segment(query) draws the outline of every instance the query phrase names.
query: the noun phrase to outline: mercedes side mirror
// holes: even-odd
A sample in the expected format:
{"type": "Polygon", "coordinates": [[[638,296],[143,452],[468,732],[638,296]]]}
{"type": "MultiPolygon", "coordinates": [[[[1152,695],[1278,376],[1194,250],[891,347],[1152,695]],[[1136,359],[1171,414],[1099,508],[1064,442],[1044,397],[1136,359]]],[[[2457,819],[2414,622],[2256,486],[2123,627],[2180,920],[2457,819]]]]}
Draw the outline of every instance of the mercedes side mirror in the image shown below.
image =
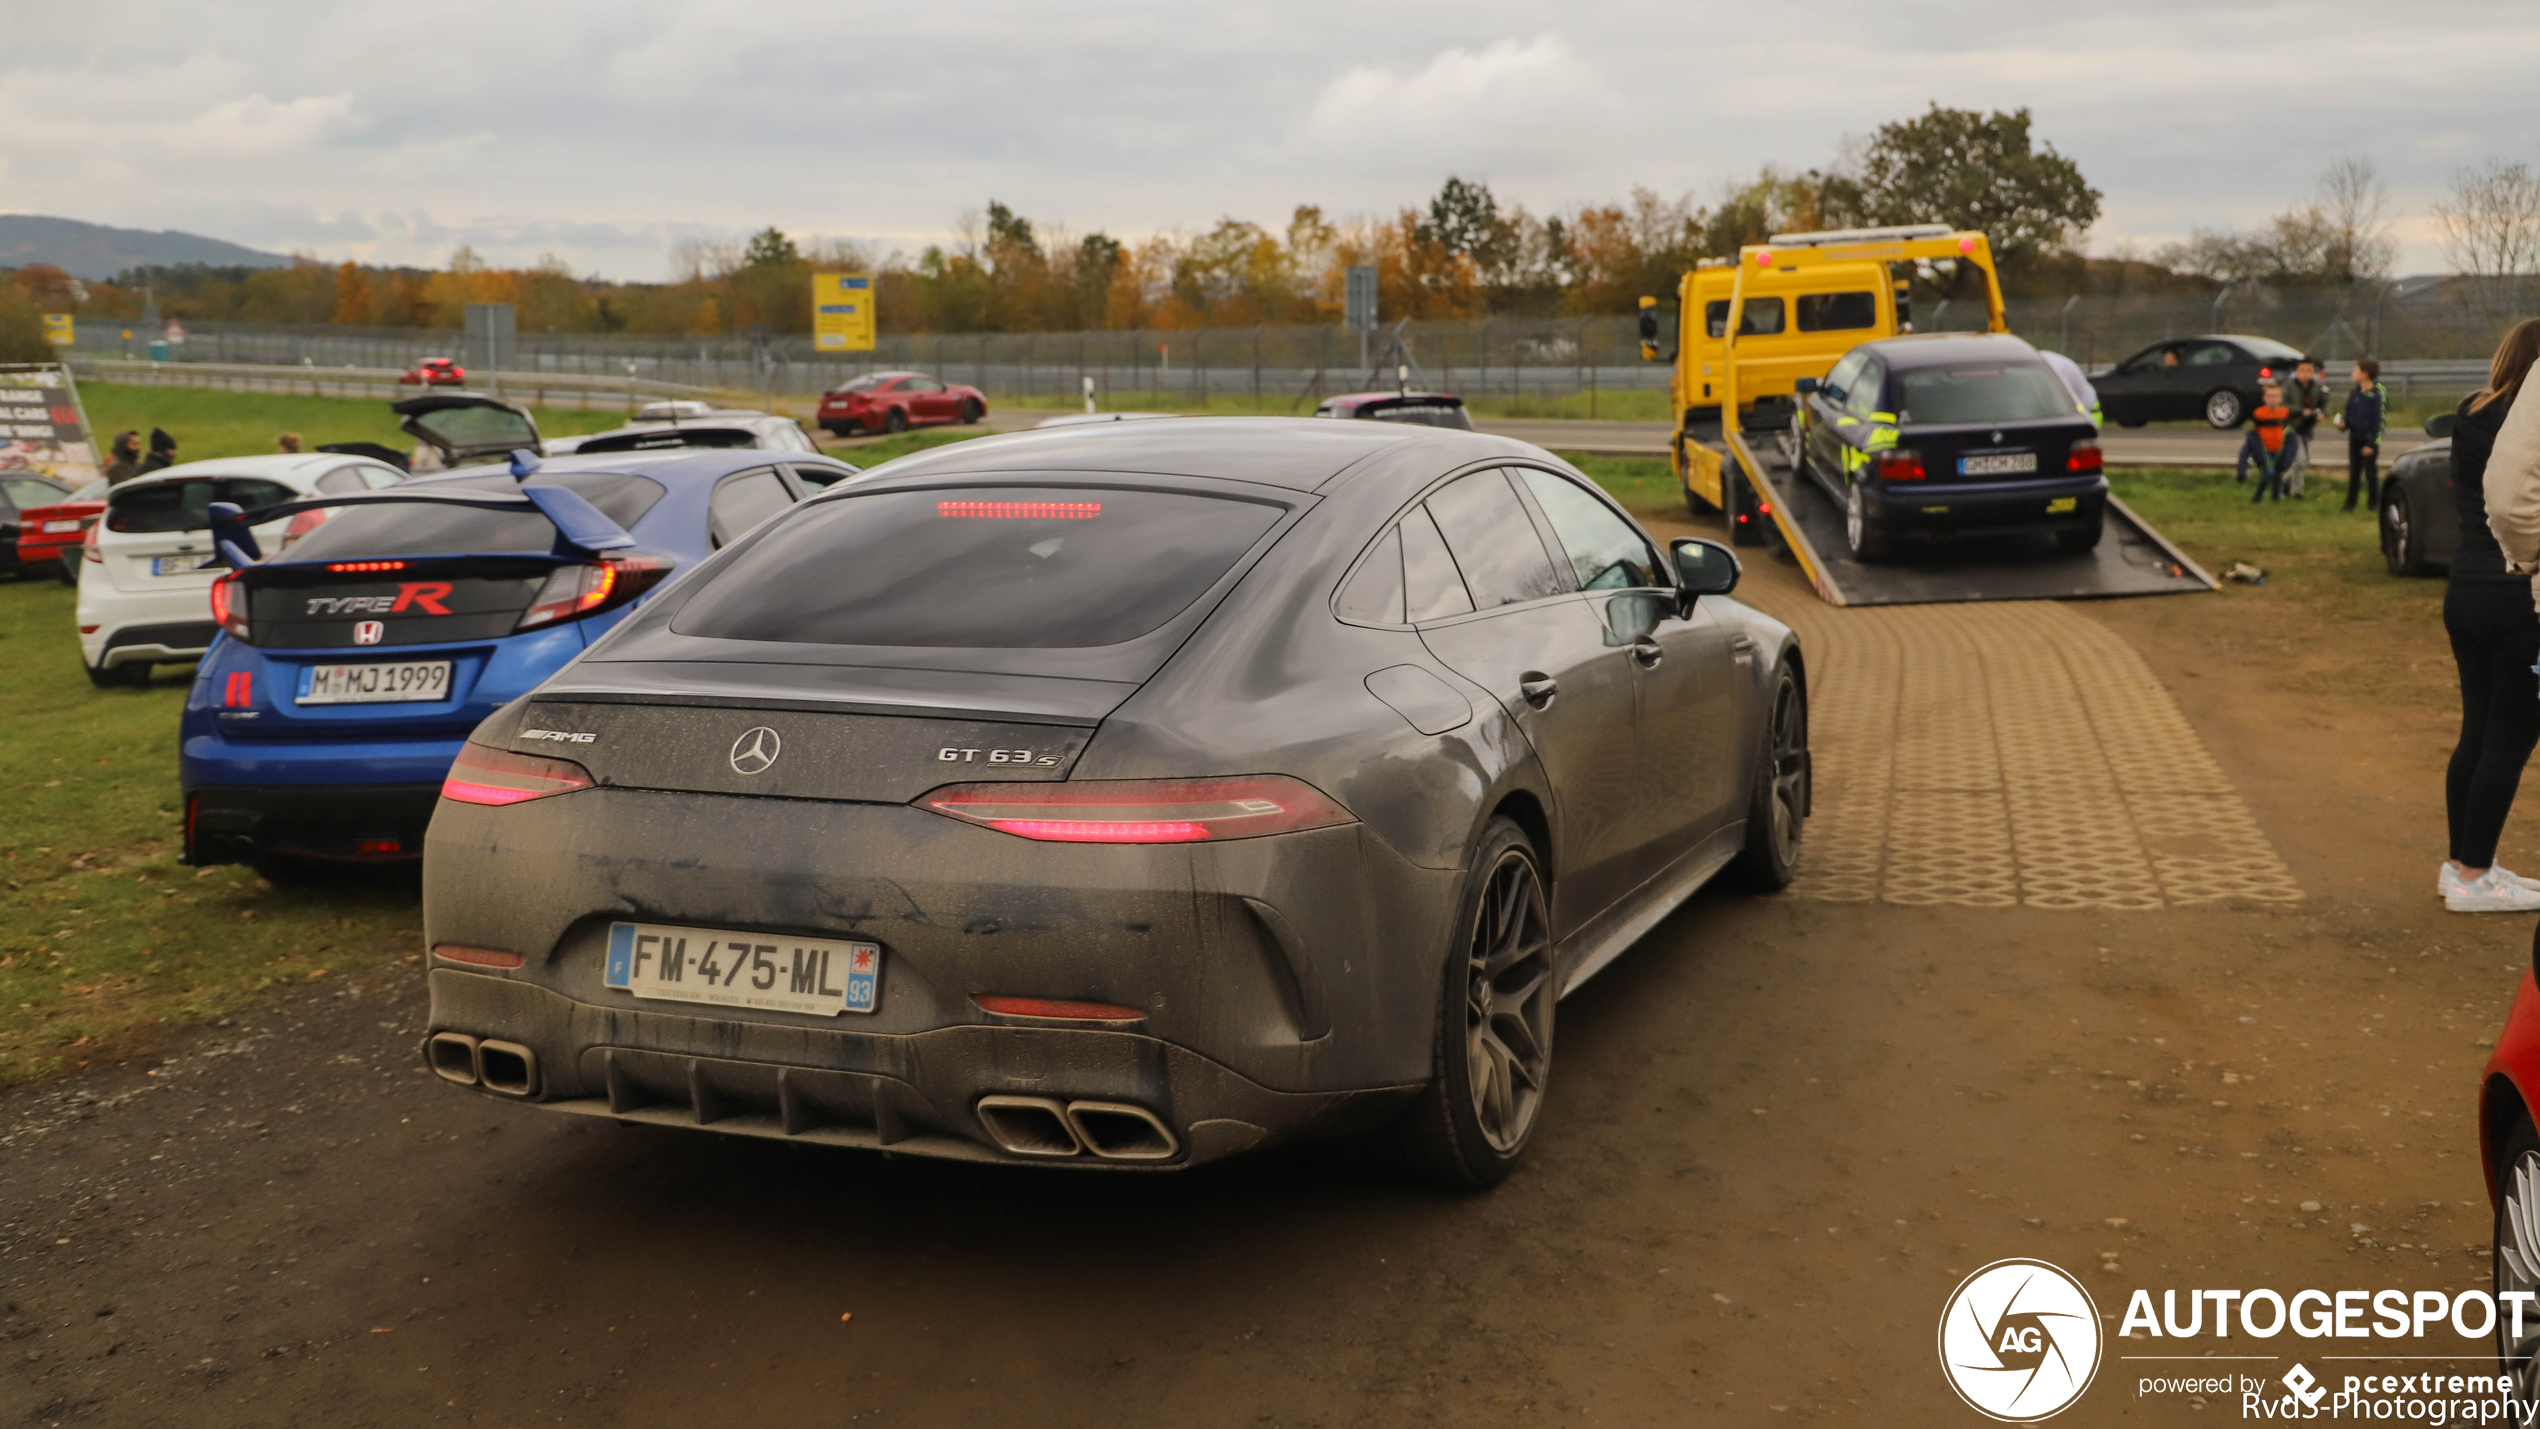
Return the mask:
{"type": "Polygon", "coordinates": [[[1741,569],[1738,559],[1728,547],[1708,540],[1687,538],[1670,543],[1679,587],[1689,601],[1704,595],[1726,595],[1733,591],[1740,579],[1741,569]]]}
{"type": "Polygon", "coordinates": [[[1802,397],[1818,392],[1820,385],[1818,378],[1808,376],[1799,376],[1794,383],[1794,391],[1802,397]]]}
{"type": "Polygon", "coordinates": [[[2453,413],[2438,413],[2425,421],[2423,429],[2429,438],[2438,439],[2448,438],[2452,435],[2457,421],[2457,416],[2453,413]]]}

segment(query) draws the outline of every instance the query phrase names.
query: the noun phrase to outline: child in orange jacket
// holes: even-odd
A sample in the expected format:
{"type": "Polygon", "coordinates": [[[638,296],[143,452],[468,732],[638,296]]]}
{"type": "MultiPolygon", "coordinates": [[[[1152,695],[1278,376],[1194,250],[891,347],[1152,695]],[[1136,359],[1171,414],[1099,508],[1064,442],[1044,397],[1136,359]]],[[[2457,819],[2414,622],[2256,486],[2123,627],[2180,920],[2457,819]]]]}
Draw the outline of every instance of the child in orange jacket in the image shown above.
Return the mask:
{"type": "Polygon", "coordinates": [[[2286,424],[2292,413],[2283,403],[2280,385],[2269,383],[2262,387],[2262,402],[2251,414],[2252,428],[2260,449],[2258,455],[2260,478],[2252,498],[2252,504],[2281,498],[2283,455],[2286,424]]]}

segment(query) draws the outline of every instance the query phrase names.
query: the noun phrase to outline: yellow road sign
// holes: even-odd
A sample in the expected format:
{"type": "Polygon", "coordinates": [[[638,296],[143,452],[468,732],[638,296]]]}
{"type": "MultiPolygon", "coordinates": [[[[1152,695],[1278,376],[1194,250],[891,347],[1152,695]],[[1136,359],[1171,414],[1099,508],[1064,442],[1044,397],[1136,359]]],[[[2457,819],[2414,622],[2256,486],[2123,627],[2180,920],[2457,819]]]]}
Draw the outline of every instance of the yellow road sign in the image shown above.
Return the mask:
{"type": "Polygon", "coordinates": [[[827,273],[812,275],[813,327],[817,351],[867,351],[876,347],[876,324],[873,304],[874,292],[872,275],[861,273],[827,273]]]}
{"type": "Polygon", "coordinates": [[[73,344],[75,331],[73,314],[51,314],[41,315],[48,341],[57,346],[68,346],[73,344]]]}

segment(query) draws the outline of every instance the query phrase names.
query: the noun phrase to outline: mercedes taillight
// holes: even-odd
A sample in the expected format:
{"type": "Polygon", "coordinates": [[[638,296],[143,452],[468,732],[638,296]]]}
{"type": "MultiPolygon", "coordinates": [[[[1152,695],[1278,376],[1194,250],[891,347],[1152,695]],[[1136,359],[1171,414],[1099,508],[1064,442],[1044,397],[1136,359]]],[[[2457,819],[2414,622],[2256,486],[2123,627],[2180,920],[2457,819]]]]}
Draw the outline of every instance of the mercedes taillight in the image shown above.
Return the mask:
{"type": "Polygon", "coordinates": [[[1320,828],[1352,822],[1350,814],[1310,785],[1283,775],[1189,780],[1122,780],[1034,783],[983,783],[946,786],[919,797],[917,807],[1035,841],[1148,844],[1221,841],[1320,828]]]}
{"type": "Polygon", "coordinates": [[[442,796],[456,802],[500,807],[593,787],[594,782],[584,767],[567,760],[517,754],[473,743],[464,744],[442,787],[442,796]]]}

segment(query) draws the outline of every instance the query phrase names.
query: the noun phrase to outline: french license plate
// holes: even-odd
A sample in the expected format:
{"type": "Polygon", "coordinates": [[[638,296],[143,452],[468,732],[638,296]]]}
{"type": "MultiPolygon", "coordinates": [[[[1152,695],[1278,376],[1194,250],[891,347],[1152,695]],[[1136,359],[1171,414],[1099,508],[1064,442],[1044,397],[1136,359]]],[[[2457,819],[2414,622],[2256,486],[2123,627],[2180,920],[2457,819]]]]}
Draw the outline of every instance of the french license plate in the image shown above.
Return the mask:
{"type": "Polygon", "coordinates": [[[1962,457],[1959,463],[1960,474],[1971,476],[1997,475],[2034,472],[2038,469],[2036,453],[2009,453],[1962,457]]]}
{"type": "Polygon", "coordinates": [[[213,554],[179,555],[154,557],[152,562],[153,574],[159,576],[190,574],[208,567],[215,563],[219,557],[213,554]]]}
{"type": "Polygon", "coordinates": [[[605,985],[645,998],[818,1015],[873,1012],[877,1005],[882,949],[870,942],[823,940],[622,922],[612,923],[605,966],[605,985]]]}
{"type": "Polygon", "coordinates": [[[352,703],[428,702],[449,698],[453,663],[447,660],[413,662],[315,665],[302,668],[294,703],[306,705],[352,703]]]}
{"type": "Polygon", "coordinates": [[[80,530],[80,523],[76,518],[67,520],[48,520],[43,525],[43,531],[47,533],[62,533],[80,530]]]}

